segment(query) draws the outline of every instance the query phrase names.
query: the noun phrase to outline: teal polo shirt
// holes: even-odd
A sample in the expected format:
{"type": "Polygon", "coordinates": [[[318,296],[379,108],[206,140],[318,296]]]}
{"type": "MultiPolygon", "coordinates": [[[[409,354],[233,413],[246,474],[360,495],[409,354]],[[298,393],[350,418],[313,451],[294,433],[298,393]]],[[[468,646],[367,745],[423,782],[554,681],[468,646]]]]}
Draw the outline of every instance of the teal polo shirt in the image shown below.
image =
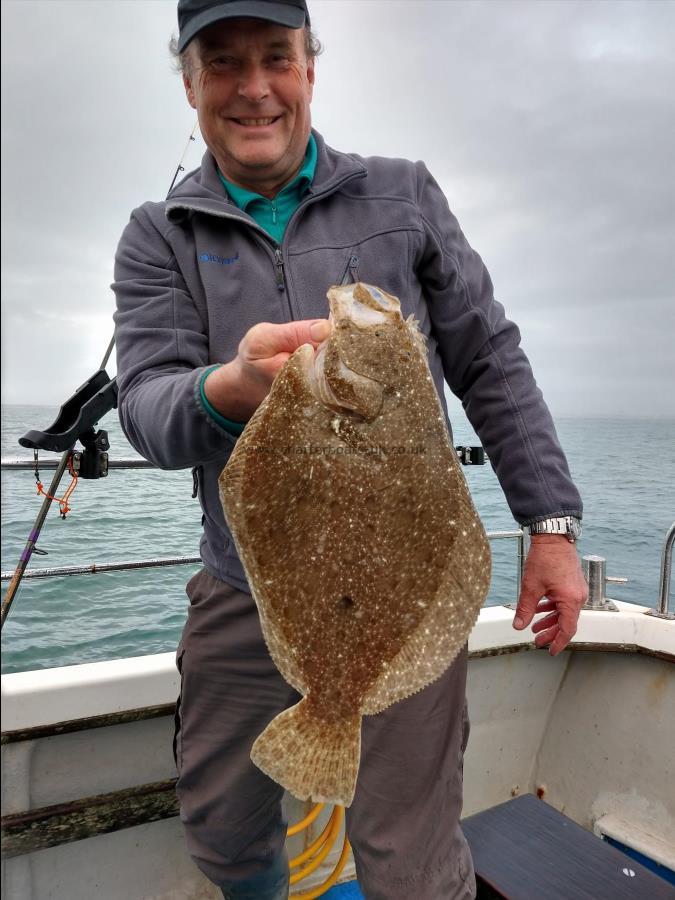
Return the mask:
{"type": "MultiPolygon", "coordinates": [[[[229,182],[219,171],[218,175],[228,195],[238,208],[250,215],[277,243],[281,243],[286,226],[312,182],[315,174],[317,159],[317,148],[314,136],[310,135],[303,164],[297,176],[288,184],[271,200],[261,195],[229,182]]],[[[209,373],[220,366],[210,366],[203,374],[200,383],[200,395],[203,406],[216,423],[229,432],[238,436],[244,429],[244,424],[233,422],[220,415],[207,400],[204,389],[204,382],[209,373]]]]}
{"type": "Polygon", "coordinates": [[[281,243],[285,229],[292,215],[299,205],[314,177],[317,160],[317,148],[314,136],[310,136],[303,164],[297,176],[278,193],[272,200],[234,184],[225,179],[222,173],[218,172],[221,181],[231,199],[237,207],[251,216],[277,243],[281,243]]]}

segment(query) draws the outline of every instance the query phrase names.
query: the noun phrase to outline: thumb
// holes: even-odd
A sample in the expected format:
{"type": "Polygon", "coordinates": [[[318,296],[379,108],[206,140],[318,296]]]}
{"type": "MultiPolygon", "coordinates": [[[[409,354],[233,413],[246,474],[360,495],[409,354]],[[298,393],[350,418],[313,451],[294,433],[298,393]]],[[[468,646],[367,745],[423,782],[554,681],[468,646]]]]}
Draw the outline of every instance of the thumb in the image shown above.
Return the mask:
{"type": "Polygon", "coordinates": [[[250,360],[271,358],[280,353],[293,353],[297,348],[306,343],[318,343],[330,335],[331,327],[328,320],[303,320],[280,324],[262,323],[253,326],[245,336],[239,349],[250,360]]]}
{"type": "Polygon", "coordinates": [[[522,584],[519,598],[513,623],[513,627],[518,630],[526,628],[531,622],[535,614],[539,600],[541,599],[541,592],[536,590],[525,578],[522,584]]]}

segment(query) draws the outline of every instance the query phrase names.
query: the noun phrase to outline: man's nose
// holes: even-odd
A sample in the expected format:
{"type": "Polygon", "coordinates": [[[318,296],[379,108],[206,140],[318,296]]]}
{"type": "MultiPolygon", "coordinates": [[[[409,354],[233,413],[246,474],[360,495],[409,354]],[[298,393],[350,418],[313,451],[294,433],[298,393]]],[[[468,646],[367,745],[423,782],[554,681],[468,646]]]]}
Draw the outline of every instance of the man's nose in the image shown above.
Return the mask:
{"type": "Polygon", "coordinates": [[[267,74],[263,66],[257,65],[249,65],[242,71],[238,87],[238,92],[241,97],[251,102],[260,103],[269,93],[269,84],[267,74]]]}

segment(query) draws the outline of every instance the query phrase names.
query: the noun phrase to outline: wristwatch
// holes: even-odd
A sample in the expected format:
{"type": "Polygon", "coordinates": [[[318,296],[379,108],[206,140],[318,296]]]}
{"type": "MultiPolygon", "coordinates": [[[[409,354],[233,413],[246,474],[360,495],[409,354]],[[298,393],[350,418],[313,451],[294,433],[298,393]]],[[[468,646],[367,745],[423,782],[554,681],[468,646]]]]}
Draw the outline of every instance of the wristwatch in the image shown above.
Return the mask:
{"type": "Polygon", "coordinates": [[[573,516],[564,516],[548,518],[535,522],[527,526],[531,535],[538,534],[558,534],[565,535],[571,543],[575,543],[581,535],[582,528],[580,519],[573,516]]]}

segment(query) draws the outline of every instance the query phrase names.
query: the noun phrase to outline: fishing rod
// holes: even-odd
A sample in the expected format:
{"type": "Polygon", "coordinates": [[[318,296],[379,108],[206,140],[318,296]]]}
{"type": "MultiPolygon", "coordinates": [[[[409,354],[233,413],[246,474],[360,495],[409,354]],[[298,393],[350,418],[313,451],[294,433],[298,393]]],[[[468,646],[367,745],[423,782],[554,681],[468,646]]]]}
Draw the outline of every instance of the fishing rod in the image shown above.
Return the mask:
{"type": "Polygon", "coordinates": [[[196,122],[190,134],[183,153],[178,165],[167,194],[170,194],[175,184],[177,178],[180,172],[184,171],[183,163],[190,147],[190,143],[196,141],[195,134],[198,127],[198,122],[196,122]]]}
{"type": "MultiPolygon", "coordinates": [[[[51,505],[56,500],[60,506],[62,519],[68,510],[67,499],[78,478],[93,479],[108,476],[108,434],[104,429],[95,430],[99,419],[117,406],[117,385],[115,377],[110,378],[105,370],[115,345],[115,337],[113,333],[98,370],[84,383],[75,392],[61,408],[53,424],[43,431],[32,429],[19,439],[20,446],[33,449],[36,480],[39,492],[45,496],[2,601],[0,609],[0,630],[3,628],[32,554],[41,552],[36,545],[51,505]],[[39,480],[38,459],[39,450],[58,452],[62,454],[48,490],[44,491],[39,480]],[[60,501],[56,496],[60,483],[67,470],[73,478],[72,485],[60,501]],[[74,450],[78,440],[84,449],[80,452],[74,450]]],[[[196,140],[195,133],[199,123],[195,123],[167,193],[168,197],[181,171],[191,143],[196,140]]]]}
{"type": "Polygon", "coordinates": [[[0,629],[3,627],[31,556],[38,551],[36,545],[53,500],[57,500],[61,506],[61,514],[64,519],[67,511],[67,494],[61,501],[55,496],[65,471],[70,471],[75,483],[78,477],[87,478],[97,478],[107,476],[108,464],[107,451],[109,447],[107,433],[103,430],[96,431],[95,426],[100,418],[117,405],[117,387],[115,379],[110,379],[104,368],[111,354],[114,341],[111,340],[98,370],[89,378],[61,408],[55,422],[44,431],[32,429],[19,439],[20,445],[34,450],[35,473],[39,492],[44,494],[44,499],[2,602],[0,610],[0,629]],[[38,471],[38,453],[40,449],[63,453],[46,494],[41,488],[38,471]],[[85,449],[80,453],[73,452],[78,439],[85,449]]]}

